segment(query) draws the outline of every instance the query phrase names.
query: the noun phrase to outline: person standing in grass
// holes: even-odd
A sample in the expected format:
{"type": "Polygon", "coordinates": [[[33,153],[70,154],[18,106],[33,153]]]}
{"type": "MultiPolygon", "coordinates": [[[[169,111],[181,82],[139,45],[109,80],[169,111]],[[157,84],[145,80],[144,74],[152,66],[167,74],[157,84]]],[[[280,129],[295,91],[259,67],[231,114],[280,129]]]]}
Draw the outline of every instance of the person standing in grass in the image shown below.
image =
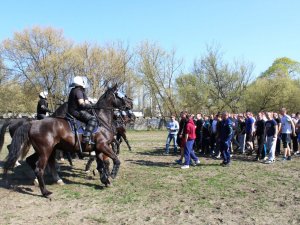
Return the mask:
{"type": "MultiPolygon", "coordinates": [[[[298,143],[298,147],[300,144],[300,118],[295,126],[297,138],[298,143]]],[[[294,152],[294,155],[299,156],[300,156],[300,152],[298,148],[297,152],[294,152]]]]}
{"type": "Polygon", "coordinates": [[[223,157],[223,162],[220,164],[223,166],[229,166],[230,164],[230,151],[231,141],[233,133],[233,129],[232,122],[229,118],[229,116],[228,112],[223,112],[222,114],[222,118],[220,134],[220,149],[222,153],[223,157]]]}
{"type": "MultiPolygon", "coordinates": [[[[281,139],[280,135],[277,136],[276,147],[275,156],[279,156],[280,155],[281,139]]],[[[278,131],[282,130],[281,129],[281,119],[276,111],[275,113],[274,111],[273,115],[274,119],[276,122],[278,126],[278,131]]]]}
{"type": "Polygon", "coordinates": [[[221,158],[220,143],[220,137],[222,121],[221,113],[218,113],[218,119],[216,127],[217,127],[216,130],[216,150],[215,154],[214,159],[219,159],[221,158]]]}
{"type": "Polygon", "coordinates": [[[167,128],[169,132],[166,143],[166,147],[165,154],[169,154],[169,147],[172,140],[173,140],[174,146],[174,154],[178,153],[177,152],[177,133],[179,129],[179,125],[178,121],[176,121],[175,115],[172,115],[171,117],[171,121],[168,123],[167,128]]]}
{"type": "Polygon", "coordinates": [[[295,135],[295,127],[293,122],[290,116],[286,114],[288,113],[287,112],[286,108],[282,108],[280,112],[281,116],[282,114],[281,123],[282,123],[281,130],[280,130],[284,152],[283,160],[291,160],[291,150],[289,146],[289,144],[291,141],[291,135],[295,135]]]}
{"type": "Polygon", "coordinates": [[[291,119],[292,117],[292,120],[295,126],[295,133],[296,135],[292,137],[292,141],[293,151],[294,154],[298,152],[298,140],[297,135],[299,131],[298,130],[298,126],[295,125],[297,125],[299,120],[300,114],[298,111],[296,114],[292,114],[291,119]]]}
{"type": "Polygon", "coordinates": [[[192,115],[187,115],[187,123],[185,129],[185,140],[184,155],[185,161],[184,166],[181,167],[181,169],[188,169],[189,167],[191,158],[194,160],[196,165],[201,163],[198,157],[196,157],[196,156],[193,149],[194,142],[196,138],[195,127],[195,126],[192,115]]]}
{"type": "Polygon", "coordinates": [[[200,113],[199,112],[196,116],[196,120],[197,119],[195,124],[196,126],[196,140],[195,138],[196,151],[199,152],[201,150],[202,146],[202,134],[201,132],[203,124],[202,114],[200,113]]]}
{"type": "Polygon", "coordinates": [[[245,131],[246,129],[246,141],[247,149],[251,155],[254,149],[253,140],[253,136],[255,129],[254,127],[255,121],[253,117],[251,112],[247,112],[246,115],[247,117],[245,121],[246,126],[245,131]]]}
{"type": "Polygon", "coordinates": [[[238,119],[238,125],[237,130],[239,145],[240,146],[239,149],[239,153],[244,154],[245,152],[245,146],[246,136],[245,125],[246,127],[244,116],[243,118],[243,114],[239,114],[238,119]]]}
{"type": "Polygon", "coordinates": [[[186,117],[187,113],[186,111],[183,111],[180,113],[181,119],[179,123],[179,130],[177,136],[177,143],[180,148],[180,158],[177,160],[175,161],[179,164],[182,164],[183,159],[184,155],[184,151],[185,141],[184,134],[185,128],[187,121],[186,117]]]}
{"type": "Polygon", "coordinates": [[[255,157],[255,161],[257,161],[260,159],[264,159],[266,155],[266,153],[264,148],[265,140],[265,120],[264,113],[259,111],[257,119],[255,125],[256,123],[256,132],[255,134],[257,138],[257,146],[258,144],[256,159],[255,157]]]}
{"type": "Polygon", "coordinates": [[[210,151],[210,146],[211,130],[211,124],[208,116],[206,114],[204,117],[204,122],[202,128],[202,150],[201,155],[209,155],[210,151]]]}
{"type": "Polygon", "coordinates": [[[266,144],[267,152],[269,152],[268,159],[265,163],[268,164],[272,164],[274,161],[275,163],[275,154],[276,146],[278,131],[278,126],[276,122],[273,117],[273,113],[271,112],[267,112],[266,115],[268,120],[266,121],[265,126],[266,144]]]}

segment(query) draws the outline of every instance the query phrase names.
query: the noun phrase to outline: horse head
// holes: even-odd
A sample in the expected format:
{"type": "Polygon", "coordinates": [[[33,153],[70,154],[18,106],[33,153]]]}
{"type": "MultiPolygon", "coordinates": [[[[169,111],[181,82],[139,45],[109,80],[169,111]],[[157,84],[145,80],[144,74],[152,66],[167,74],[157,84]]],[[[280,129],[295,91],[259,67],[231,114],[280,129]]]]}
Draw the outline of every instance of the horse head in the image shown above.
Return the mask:
{"type": "Polygon", "coordinates": [[[112,87],[113,88],[108,88],[102,97],[100,97],[100,98],[96,104],[100,109],[103,105],[105,102],[105,106],[115,108],[121,110],[125,110],[132,109],[133,105],[133,101],[132,99],[127,97],[125,94],[118,90],[118,86],[117,84],[112,87]]]}

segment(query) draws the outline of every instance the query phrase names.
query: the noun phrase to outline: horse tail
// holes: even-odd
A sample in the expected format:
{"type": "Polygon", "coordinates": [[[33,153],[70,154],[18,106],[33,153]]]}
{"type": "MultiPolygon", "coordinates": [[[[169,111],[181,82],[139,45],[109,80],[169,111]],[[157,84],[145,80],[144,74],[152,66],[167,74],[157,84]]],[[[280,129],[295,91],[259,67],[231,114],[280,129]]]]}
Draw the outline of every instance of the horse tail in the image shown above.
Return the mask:
{"type": "Polygon", "coordinates": [[[16,162],[21,155],[22,153],[22,158],[24,158],[28,152],[29,148],[30,148],[29,131],[31,127],[31,123],[25,123],[25,124],[19,127],[16,131],[13,137],[12,142],[9,149],[9,153],[7,157],[6,161],[4,165],[4,173],[7,173],[8,170],[13,168],[16,162]]]}
{"type": "Polygon", "coordinates": [[[0,154],[1,152],[1,151],[3,147],[4,143],[4,139],[7,127],[11,124],[11,120],[9,119],[5,121],[1,129],[0,134],[0,154]]]}

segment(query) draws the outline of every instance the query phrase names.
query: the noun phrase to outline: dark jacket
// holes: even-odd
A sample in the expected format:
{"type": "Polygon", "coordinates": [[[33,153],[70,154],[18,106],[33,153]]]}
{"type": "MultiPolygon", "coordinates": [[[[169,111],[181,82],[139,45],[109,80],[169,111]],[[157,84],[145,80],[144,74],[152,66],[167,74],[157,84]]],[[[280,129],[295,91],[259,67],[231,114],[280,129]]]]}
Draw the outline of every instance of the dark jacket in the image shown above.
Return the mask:
{"type": "Polygon", "coordinates": [[[46,114],[47,112],[51,112],[50,111],[48,108],[48,103],[46,99],[40,98],[39,102],[38,100],[37,110],[37,114],[47,115],[46,114]]]}
{"type": "Polygon", "coordinates": [[[232,139],[233,131],[232,121],[229,118],[225,120],[222,120],[221,124],[220,137],[220,141],[225,142],[230,141],[232,139]]]}

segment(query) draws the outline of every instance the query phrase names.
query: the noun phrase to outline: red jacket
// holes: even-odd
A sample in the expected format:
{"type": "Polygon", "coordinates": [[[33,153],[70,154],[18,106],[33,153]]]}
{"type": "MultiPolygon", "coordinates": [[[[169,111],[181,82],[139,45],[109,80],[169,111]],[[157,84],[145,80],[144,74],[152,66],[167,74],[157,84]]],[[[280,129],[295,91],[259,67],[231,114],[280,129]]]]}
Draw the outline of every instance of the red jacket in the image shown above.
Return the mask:
{"type": "Polygon", "coordinates": [[[196,138],[195,125],[193,119],[189,119],[189,121],[188,121],[186,126],[185,133],[186,134],[188,135],[188,140],[195,140],[196,138]]]}

